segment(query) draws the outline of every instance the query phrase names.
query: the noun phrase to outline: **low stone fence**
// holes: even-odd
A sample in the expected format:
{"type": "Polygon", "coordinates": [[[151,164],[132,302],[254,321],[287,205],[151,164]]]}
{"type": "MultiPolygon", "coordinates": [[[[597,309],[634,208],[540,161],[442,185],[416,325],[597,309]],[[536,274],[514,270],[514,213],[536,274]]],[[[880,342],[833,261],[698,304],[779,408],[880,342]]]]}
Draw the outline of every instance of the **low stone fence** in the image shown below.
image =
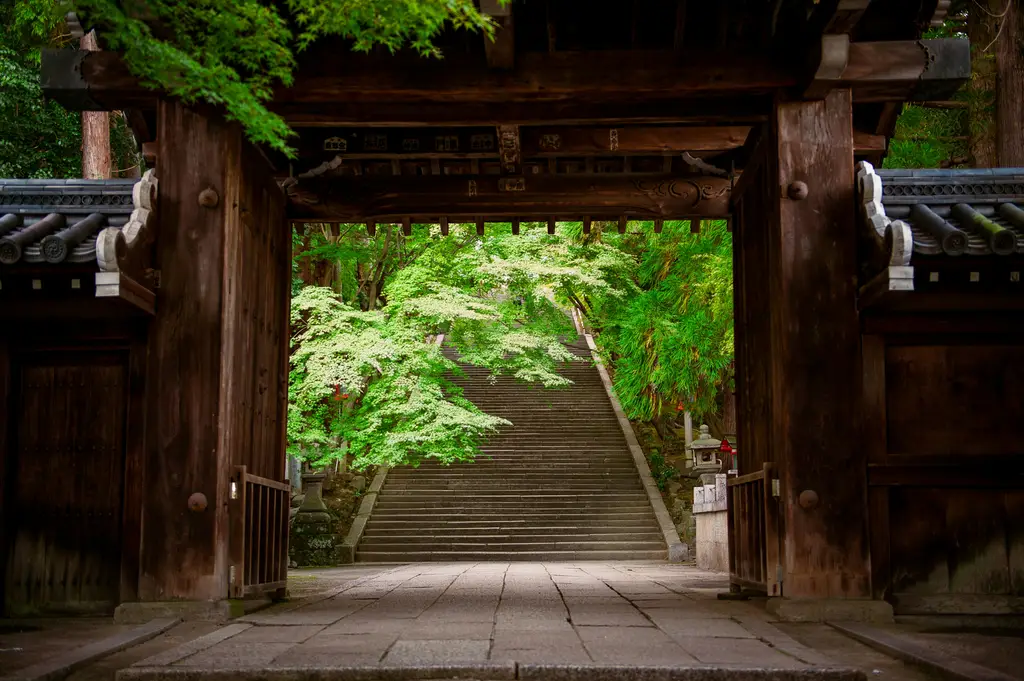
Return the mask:
{"type": "Polygon", "coordinates": [[[727,476],[723,474],[701,476],[704,485],[694,488],[693,514],[696,520],[696,559],[697,567],[707,570],[725,572],[729,571],[728,527],[727,500],[727,476]]]}

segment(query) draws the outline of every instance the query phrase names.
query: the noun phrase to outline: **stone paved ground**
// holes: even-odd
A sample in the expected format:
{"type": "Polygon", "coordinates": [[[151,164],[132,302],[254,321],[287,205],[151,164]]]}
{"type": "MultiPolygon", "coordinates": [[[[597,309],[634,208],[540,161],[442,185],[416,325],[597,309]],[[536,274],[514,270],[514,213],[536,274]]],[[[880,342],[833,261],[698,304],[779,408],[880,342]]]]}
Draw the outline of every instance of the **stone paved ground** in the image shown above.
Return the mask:
{"type": "MultiPolygon", "coordinates": [[[[838,666],[836,662],[779,630],[764,611],[751,603],[716,600],[727,585],[722,575],[664,563],[585,563],[484,563],[418,564],[378,568],[377,572],[298,602],[286,603],[240,619],[212,634],[139,663],[133,672],[138,679],[147,670],[233,670],[305,667],[458,665],[516,663],[523,665],[610,665],[795,669],[838,666]]],[[[893,663],[882,678],[916,681],[922,678],[893,663]]]]}

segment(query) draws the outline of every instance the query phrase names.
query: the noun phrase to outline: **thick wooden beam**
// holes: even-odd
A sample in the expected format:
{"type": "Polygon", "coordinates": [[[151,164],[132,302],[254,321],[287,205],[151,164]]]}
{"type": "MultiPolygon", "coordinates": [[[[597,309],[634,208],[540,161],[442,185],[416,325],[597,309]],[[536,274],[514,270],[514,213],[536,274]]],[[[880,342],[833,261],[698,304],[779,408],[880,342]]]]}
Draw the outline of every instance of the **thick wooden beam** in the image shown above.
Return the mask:
{"type": "Polygon", "coordinates": [[[650,127],[629,126],[625,127],[531,127],[522,129],[524,156],[571,156],[601,154],[635,154],[691,151],[712,152],[726,151],[743,146],[750,130],[750,126],[703,126],[699,127],[665,126],[650,127]]]}
{"type": "Polygon", "coordinates": [[[514,216],[537,219],[553,215],[625,215],[633,219],[681,219],[689,217],[719,218],[729,216],[730,181],[726,178],[663,176],[632,178],[624,176],[542,175],[523,177],[471,176],[430,176],[417,177],[351,177],[317,178],[286,183],[285,187],[291,203],[289,218],[344,222],[393,221],[408,217],[433,221],[435,215],[472,220],[481,215],[489,219],[514,216]]]}
{"type": "MultiPolygon", "coordinates": [[[[732,50],[708,53],[685,53],[685,59],[673,51],[614,51],[523,54],[512,72],[489,70],[485,61],[468,56],[450,55],[445,60],[429,61],[406,55],[380,57],[349,53],[333,44],[312,49],[300,66],[294,86],[277,90],[272,107],[291,120],[301,112],[335,106],[375,105],[389,107],[405,104],[441,106],[499,104],[490,119],[496,122],[518,122],[516,116],[499,110],[514,104],[563,103],[570,99],[583,106],[635,97],[634,108],[642,100],[767,93],[797,85],[800,74],[796,64],[780,64],[761,54],[740,54],[732,50]]],[[[942,99],[969,77],[969,44],[959,39],[852,43],[838,86],[852,89],[856,101],[881,101],[907,99],[942,99]]],[[[85,110],[105,109],[154,108],[158,93],[141,86],[115,52],[45,51],[41,76],[44,93],[69,108],[85,110]]],[[[388,120],[388,115],[373,115],[362,120],[388,120]]]]}
{"type": "Polygon", "coordinates": [[[644,98],[641,106],[639,100],[618,99],[601,102],[589,102],[572,99],[557,102],[545,101],[507,102],[465,102],[457,106],[441,102],[365,102],[342,100],[312,106],[285,102],[273,102],[269,107],[297,128],[361,126],[372,120],[374,127],[467,126],[492,126],[500,124],[541,125],[597,125],[690,124],[747,125],[767,121],[771,103],[770,95],[738,95],[678,98],[644,98]]]}
{"type": "Polygon", "coordinates": [[[849,60],[840,78],[840,87],[851,88],[856,102],[910,101],[944,99],[949,98],[971,77],[970,42],[962,39],[931,39],[915,41],[857,42],[849,44],[849,60]]]}

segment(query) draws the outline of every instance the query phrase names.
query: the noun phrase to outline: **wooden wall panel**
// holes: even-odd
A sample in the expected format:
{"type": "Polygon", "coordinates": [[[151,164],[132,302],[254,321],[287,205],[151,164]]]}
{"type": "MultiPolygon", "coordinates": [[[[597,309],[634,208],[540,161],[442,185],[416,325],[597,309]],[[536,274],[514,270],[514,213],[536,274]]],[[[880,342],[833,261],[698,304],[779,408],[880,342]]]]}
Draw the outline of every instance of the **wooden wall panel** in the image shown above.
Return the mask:
{"type": "Polygon", "coordinates": [[[983,456],[1024,454],[1024,338],[1016,345],[991,343],[944,345],[890,345],[886,350],[886,411],[888,427],[888,451],[890,456],[983,456]]]}
{"type": "Polygon", "coordinates": [[[1021,529],[1021,512],[1024,508],[1024,490],[994,490],[907,487],[890,489],[891,516],[893,525],[891,534],[892,592],[897,612],[901,614],[944,612],[1003,614],[1019,610],[1024,604],[1024,564],[1021,560],[1024,544],[1021,529]]]}
{"type": "Polygon", "coordinates": [[[123,353],[79,352],[64,354],[43,353],[20,356],[13,389],[15,400],[10,470],[14,481],[4,515],[13,520],[8,530],[10,541],[5,568],[4,611],[12,616],[59,612],[110,612],[120,602],[121,536],[128,381],[127,356],[123,353]]]}

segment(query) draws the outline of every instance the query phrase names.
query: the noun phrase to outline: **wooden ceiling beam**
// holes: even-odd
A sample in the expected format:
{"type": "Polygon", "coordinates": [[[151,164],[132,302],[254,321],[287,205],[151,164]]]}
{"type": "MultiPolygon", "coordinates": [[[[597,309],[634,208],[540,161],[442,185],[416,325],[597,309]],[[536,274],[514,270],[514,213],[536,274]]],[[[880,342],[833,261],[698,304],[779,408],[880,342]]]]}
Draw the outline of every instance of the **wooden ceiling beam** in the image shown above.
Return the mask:
{"type": "Polygon", "coordinates": [[[625,176],[541,175],[522,178],[504,178],[493,176],[428,176],[317,178],[285,182],[284,187],[290,203],[289,218],[339,222],[394,221],[410,216],[419,220],[433,216],[445,216],[451,220],[473,221],[482,216],[489,220],[499,218],[541,219],[554,215],[622,215],[634,219],[684,219],[690,217],[726,217],[729,211],[730,180],[719,177],[681,177],[672,175],[649,178],[632,178],[625,176]]]}
{"type": "Polygon", "coordinates": [[[599,154],[640,154],[690,151],[711,152],[722,152],[742,146],[750,130],[750,126],[711,126],[693,127],[677,126],[641,127],[637,126],[603,127],[531,127],[522,129],[524,155],[528,157],[539,156],[573,156],[599,154]]]}

